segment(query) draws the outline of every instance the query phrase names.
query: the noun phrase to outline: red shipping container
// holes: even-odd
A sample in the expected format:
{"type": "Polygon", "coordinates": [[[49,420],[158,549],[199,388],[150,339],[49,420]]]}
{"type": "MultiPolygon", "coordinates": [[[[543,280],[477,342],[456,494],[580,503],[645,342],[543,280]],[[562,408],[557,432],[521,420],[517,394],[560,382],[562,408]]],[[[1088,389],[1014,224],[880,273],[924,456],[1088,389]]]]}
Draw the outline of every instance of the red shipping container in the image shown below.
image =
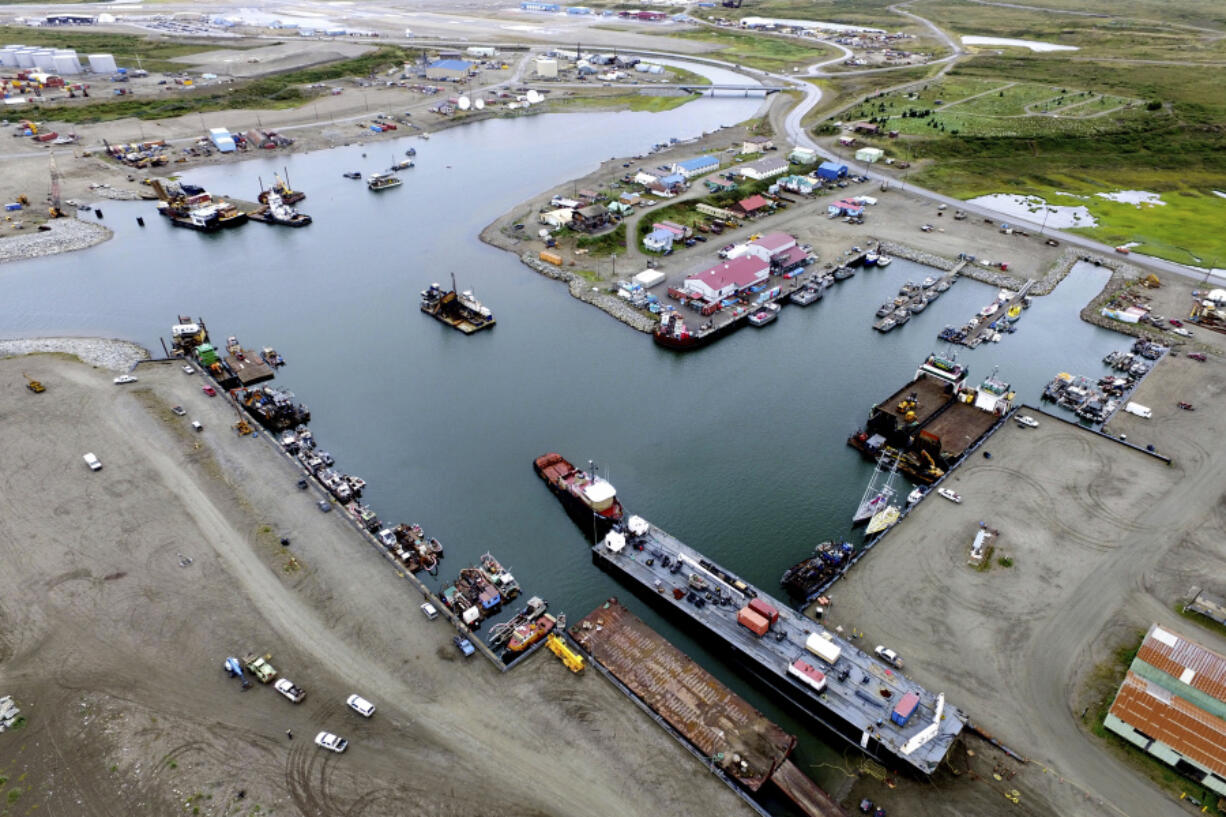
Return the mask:
{"type": "Polygon", "coordinates": [[[748,607],[739,610],[737,620],[739,625],[744,626],[759,636],[765,635],[769,630],[769,623],[766,618],[748,607]]]}
{"type": "Polygon", "coordinates": [[[748,607],[765,618],[773,625],[778,619],[778,611],[771,605],[759,598],[754,598],[749,603],[748,607]]]}

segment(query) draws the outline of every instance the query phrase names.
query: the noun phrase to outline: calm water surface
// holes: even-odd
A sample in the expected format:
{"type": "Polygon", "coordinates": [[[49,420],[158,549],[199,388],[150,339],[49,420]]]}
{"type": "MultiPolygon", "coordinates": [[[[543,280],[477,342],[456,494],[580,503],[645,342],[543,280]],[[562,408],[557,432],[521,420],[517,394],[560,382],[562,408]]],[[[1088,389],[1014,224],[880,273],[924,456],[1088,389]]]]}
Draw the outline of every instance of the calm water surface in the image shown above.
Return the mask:
{"type": "MultiPolygon", "coordinates": [[[[0,267],[0,325],[5,336],[71,335],[128,337],[156,351],[179,313],[204,316],[217,336],[235,334],[250,348],[273,344],[289,361],[276,379],[312,408],[314,434],[346,470],[368,479],[367,499],[385,521],[419,522],[447,545],[446,574],[490,549],[515,572],[527,594],[539,594],[576,619],[615,593],[667,637],[801,738],[802,765],[832,760],[835,753],[704,649],[592,565],[581,534],[530,469],[534,456],[555,449],[577,463],[593,458],[608,470],[624,504],[773,594],[782,571],[823,539],[848,536],[850,516],[872,469],[844,442],[877,403],[909,379],[946,323],[964,323],[996,290],[965,279],[907,325],[884,337],[871,330],[874,310],[908,279],[920,280],[932,271],[900,260],[887,269],[859,273],[808,308],[788,307],[772,326],[742,331],[698,353],[677,355],[569,296],[566,290],[475,239],[483,226],[526,197],[590,172],[606,156],[638,153],[671,136],[686,138],[752,116],[759,100],[733,98],[699,101],[668,113],[567,114],[482,122],[435,136],[194,170],[186,178],[211,190],[254,199],[257,183],[288,163],[292,183],[310,194],[302,207],[316,222],[302,231],[252,224],[229,234],[205,235],[170,228],[147,203],[101,204],[117,239],[85,252],[0,267]],[[492,331],[467,338],[418,313],[418,292],[452,273],[496,311],[499,325],[492,331]],[[341,172],[382,170],[411,144],[420,152],[402,187],[375,196],[341,172]]],[[[1025,314],[1015,335],[960,355],[977,383],[997,366],[1023,399],[1037,402],[1042,385],[1057,371],[1097,374],[1103,354],[1125,344],[1120,337],[1077,320],[1078,310],[1103,284],[1108,273],[1085,265],[1025,314]]]]}

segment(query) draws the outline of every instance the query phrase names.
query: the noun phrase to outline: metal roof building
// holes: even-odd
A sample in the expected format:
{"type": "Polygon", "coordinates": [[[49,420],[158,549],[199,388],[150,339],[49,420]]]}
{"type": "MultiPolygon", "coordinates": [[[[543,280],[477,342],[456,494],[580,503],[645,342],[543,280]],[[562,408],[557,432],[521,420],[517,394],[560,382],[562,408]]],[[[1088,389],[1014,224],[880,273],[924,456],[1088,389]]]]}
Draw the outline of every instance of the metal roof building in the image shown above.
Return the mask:
{"type": "Polygon", "coordinates": [[[1146,635],[1105,720],[1105,727],[1220,795],[1226,795],[1226,657],[1154,623],[1146,635]]]}
{"type": "Polygon", "coordinates": [[[461,79],[466,77],[473,63],[457,59],[441,59],[430,64],[427,68],[427,78],[432,80],[445,79],[461,79]]]}

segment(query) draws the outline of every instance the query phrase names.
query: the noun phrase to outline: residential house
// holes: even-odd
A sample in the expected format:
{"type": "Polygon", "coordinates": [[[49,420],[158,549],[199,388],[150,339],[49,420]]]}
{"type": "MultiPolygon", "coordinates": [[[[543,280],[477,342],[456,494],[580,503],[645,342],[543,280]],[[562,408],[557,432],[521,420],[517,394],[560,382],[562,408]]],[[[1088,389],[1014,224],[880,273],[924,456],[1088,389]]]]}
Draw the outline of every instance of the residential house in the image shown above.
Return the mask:
{"type": "Polygon", "coordinates": [[[574,213],[571,224],[574,229],[590,232],[594,232],[608,225],[610,221],[609,210],[598,203],[578,209],[574,213]]]}
{"type": "Polygon", "coordinates": [[[787,191],[804,195],[811,195],[821,188],[821,182],[817,179],[811,176],[789,175],[780,178],[778,183],[780,187],[787,191]]]}
{"type": "Polygon", "coordinates": [[[881,129],[877,124],[861,121],[853,124],[851,128],[855,133],[870,135],[877,135],[881,129]]]}
{"type": "Polygon", "coordinates": [[[653,229],[663,229],[673,233],[676,239],[682,240],[692,237],[692,232],[691,228],[669,221],[663,221],[652,224],[653,229]]]}
{"type": "Polygon", "coordinates": [[[848,167],[844,164],[832,161],[824,161],[819,166],[817,170],[817,175],[820,179],[828,181],[834,181],[846,177],[848,173],[848,167]]]}
{"type": "Polygon", "coordinates": [[[669,192],[674,193],[684,192],[689,187],[685,176],[679,173],[672,173],[661,177],[658,180],[659,185],[669,192]]]}
{"type": "Polygon", "coordinates": [[[762,215],[769,212],[769,205],[766,199],[760,195],[753,195],[736,203],[731,209],[745,217],[753,217],[762,215]]]}
{"type": "Polygon", "coordinates": [[[743,141],[740,150],[741,155],[754,154],[761,154],[773,148],[773,141],[766,137],[756,136],[747,138],[743,141]]]}
{"type": "Polygon", "coordinates": [[[878,148],[872,147],[865,147],[856,151],[855,157],[857,161],[869,163],[873,163],[881,159],[884,155],[884,151],[878,148]]]}
{"type": "Polygon", "coordinates": [[[569,226],[573,218],[574,210],[571,208],[560,208],[543,213],[538,216],[540,223],[553,228],[560,228],[569,226]]]}
{"type": "Polygon", "coordinates": [[[647,171],[639,170],[633,178],[634,183],[646,186],[650,186],[659,182],[660,176],[647,171]]]}
{"type": "Polygon", "coordinates": [[[813,164],[817,159],[817,152],[810,148],[797,146],[788,156],[789,161],[799,164],[813,164]]]}
{"type": "Polygon", "coordinates": [[[655,252],[666,252],[671,250],[674,240],[676,237],[672,231],[661,228],[656,228],[643,239],[643,245],[645,249],[655,252]]]}

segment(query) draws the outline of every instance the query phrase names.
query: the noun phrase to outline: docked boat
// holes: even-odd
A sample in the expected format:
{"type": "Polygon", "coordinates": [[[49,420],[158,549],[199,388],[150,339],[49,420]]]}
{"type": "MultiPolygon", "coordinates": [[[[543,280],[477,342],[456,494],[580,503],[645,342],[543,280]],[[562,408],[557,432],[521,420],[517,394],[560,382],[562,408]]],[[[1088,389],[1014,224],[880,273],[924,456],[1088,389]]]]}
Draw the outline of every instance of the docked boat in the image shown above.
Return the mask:
{"type": "Polygon", "coordinates": [[[217,201],[216,206],[219,223],[222,229],[240,226],[246,223],[249,219],[249,214],[245,211],[240,210],[237,206],[230,202],[222,201],[217,201]]]}
{"type": "Polygon", "coordinates": [[[487,552],[481,556],[480,560],[482,572],[494,587],[497,588],[502,597],[507,601],[514,600],[521,592],[520,586],[514,576],[499,563],[491,553],[487,552]]]}
{"type": "Polygon", "coordinates": [[[883,318],[889,315],[896,307],[893,301],[880,306],[876,312],[876,317],[883,318]]]}
{"type": "Polygon", "coordinates": [[[866,535],[873,535],[882,532],[896,524],[900,514],[900,509],[896,506],[890,505],[876,512],[870,520],[866,528],[866,535]]]}
{"type": "Polygon", "coordinates": [[[909,311],[913,314],[917,314],[923,311],[929,303],[928,299],[922,297],[910,303],[908,307],[909,311]]]}
{"type": "Polygon", "coordinates": [[[938,494],[944,498],[958,504],[962,503],[962,499],[959,494],[948,488],[938,488],[938,494]]]}
{"type": "Polygon", "coordinates": [[[887,316],[872,326],[877,331],[885,333],[890,331],[897,326],[897,323],[892,316],[887,316]]]}
{"type": "Polygon", "coordinates": [[[877,267],[883,268],[889,266],[892,262],[893,258],[883,255],[879,255],[877,261],[877,267]]]}
{"type": "Polygon", "coordinates": [[[907,501],[908,508],[917,504],[926,495],[927,491],[924,486],[918,486],[908,494],[907,501]]]}
{"type": "Polygon", "coordinates": [[[903,325],[909,321],[911,314],[908,308],[900,308],[895,310],[892,314],[896,324],[899,326],[903,325]]]}
{"type": "Polygon", "coordinates": [[[952,280],[943,278],[934,285],[934,292],[944,292],[948,290],[952,284],[952,280]]]}
{"type": "Polygon", "coordinates": [[[1022,310],[1021,304],[1015,304],[1008,309],[1006,316],[1010,322],[1016,321],[1020,317],[1022,310]]]}
{"type": "Polygon", "coordinates": [[[840,266],[833,272],[833,276],[836,281],[846,280],[847,279],[854,276],[855,272],[853,268],[845,266],[840,266]]]}
{"type": "Polygon", "coordinates": [[[258,201],[262,204],[270,204],[271,194],[275,193],[283,203],[290,205],[298,203],[306,198],[306,193],[291,188],[287,180],[288,174],[284,181],[279,174],[274,174],[274,182],[269,190],[261,190],[258,196],[258,201]]]}
{"type": "Polygon", "coordinates": [[[1000,304],[994,301],[990,304],[982,308],[978,313],[980,317],[990,317],[998,311],[1000,304]]]}
{"type": "Polygon", "coordinates": [[[863,261],[864,266],[868,267],[877,265],[879,260],[879,255],[874,251],[870,251],[865,254],[863,261]]]}
{"type": "Polygon", "coordinates": [[[929,304],[930,303],[936,300],[941,296],[942,292],[941,290],[934,288],[926,292],[925,296],[929,304]]]}
{"type": "Polygon", "coordinates": [[[402,182],[398,177],[391,173],[373,173],[369,175],[367,180],[368,188],[373,191],[379,191],[400,186],[402,182]]]}
{"type": "Polygon", "coordinates": [[[800,306],[806,306],[822,298],[823,294],[820,287],[815,288],[810,286],[806,286],[792,293],[789,297],[789,301],[800,306]]]}
{"type": "Polygon", "coordinates": [[[264,347],[259,355],[269,366],[276,367],[285,366],[285,359],[271,347],[264,347]]]}
{"type": "Polygon", "coordinates": [[[592,474],[578,469],[559,454],[551,452],[538,457],[534,462],[534,469],[567,510],[574,520],[585,530],[592,529],[595,535],[594,540],[600,538],[623,517],[623,508],[616,496],[616,490],[610,482],[596,474],[594,465],[589,464],[592,474]]]}
{"type": "Polygon", "coordinates": [[[825,541],[816,546],[813,555],[797,563],[785,571],[780,582],[782,586],[794,600],[807,601],[821,592],[850,560],[854,553],[854,547],[848,542],[825,541]]]}
{"type": "Polygon", "coordinates": [[[533,621],[522,624],[515,628],[507,643],[507,649],[512,652],[521,652],[545,638],[549,633],[553,631],[558,621],[553,615],[546,613],[533,621]]]}
{"type": "Polygon", "coordinates": [[[896,457],[886,464],[886,457],[882,457],[877,463],[869,483],[857,509],[853,516],[853,524],[865,523],[880,511],[890,506],[891,501],[895,494],[894,484],[899,463],[896,457]]]}
{"type": "Polygon", "coordinates": [[[445,292],[438,283],[433,283],[428,289],[421,292],[420,310],[442,322],[466,334],[470,334],[494,326],[496,322],[492,312],[475,298],[471,290],[457,293],[453,273],[451,290],[445,292]]]}
{"type": "Polygon", "coordinates": [[[265,206],[252,215],[256,220],[267,223],[293,227],[302,227],[312,223],[312,217],[306,214],[301,213],[284,202],[277,192],[273,191],[267,191],[265,206]]]}
{"type": "Polygon", "coordinates": [[[760,327],[774,321],[778,316],[781,309],[778,304],[768,303],[763,306],[749,315],[748,321],[756,327],[760,327]]]}
{"type": "Polygon", "coordinates": [[[159,203],[159,212],[167,218],[173,226],[182,227],[203,232],[216,232],[222,229],[219,212],[216,207],[210,206],[191,208],[177,208],[163,207],[163,203],[159,203]]]}
{"type": "Polygon", "coordinates": [[[932,276],[927,276],[921,283],[922,288],[927,289],[934,287],[937,282],[936,278],[932,276]]]}

